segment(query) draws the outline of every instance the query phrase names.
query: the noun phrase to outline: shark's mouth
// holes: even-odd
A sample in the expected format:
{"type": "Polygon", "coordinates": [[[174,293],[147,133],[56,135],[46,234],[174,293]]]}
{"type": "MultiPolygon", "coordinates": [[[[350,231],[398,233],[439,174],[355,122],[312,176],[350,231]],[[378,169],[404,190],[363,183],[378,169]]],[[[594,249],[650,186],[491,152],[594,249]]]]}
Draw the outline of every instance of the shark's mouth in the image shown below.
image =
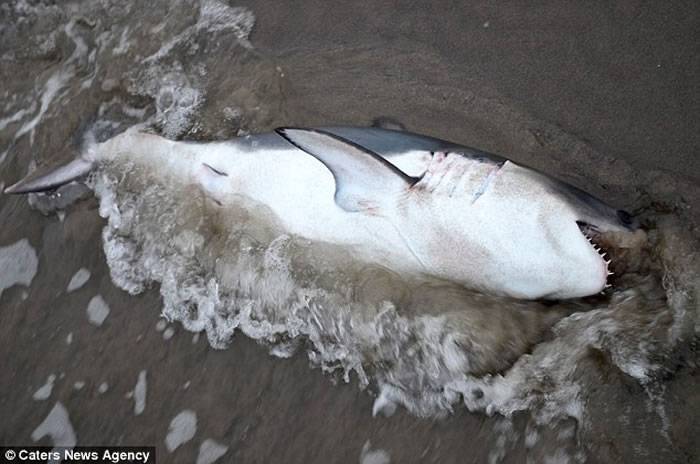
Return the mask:
{"type": "Polygon", "coordinates": [[[598,227],[592,224],[582,221],[577,221],[577,224],[582,234],[588,241],[595,252],[599,254],[605,266],[607,274],[605,289],[612,287],[615,276],[613,260],[614,256],[614,248],[610,242],[604,238],[604,236],[598,227]]]}
{"type": "Polygon", "coordinates": [[[653,264],[652,254],[653,250],[649,242],[646,230],[640,227],[628,230],[620,230],[616,231],[604,230],[593,224],[582,221],[576,221],[583,236],[587,239],[591,246],[600,256],[605,266],[607,273],[605,289],[615,286],[625,285],[628,276],[635,274],[648,274],[653,264]]]}

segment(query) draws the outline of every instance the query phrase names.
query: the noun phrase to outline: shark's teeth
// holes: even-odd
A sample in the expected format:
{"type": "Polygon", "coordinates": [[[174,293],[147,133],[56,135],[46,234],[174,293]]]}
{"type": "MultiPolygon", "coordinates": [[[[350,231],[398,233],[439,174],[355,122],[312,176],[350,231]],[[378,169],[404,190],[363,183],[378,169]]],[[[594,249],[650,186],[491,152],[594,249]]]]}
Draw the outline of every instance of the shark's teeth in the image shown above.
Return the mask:
{"type": "MultiPolygon", "coordinates": [[[[612,258],[608,256],[608,252],[601,248],[594,240],[593,236],[586,233],[582,231],[582,233],[587,240],[602,259],[605,264],[606,269],[607,277],[615,275],[610,269],[609,266],[611,264],[612,258]]],[[[612,284],[610,284],[608,278],[606,278],[606,282],[604,290],[612,287],[612,284]]],[[[601,294],[605,293],[603,291],[601,294]]]]}

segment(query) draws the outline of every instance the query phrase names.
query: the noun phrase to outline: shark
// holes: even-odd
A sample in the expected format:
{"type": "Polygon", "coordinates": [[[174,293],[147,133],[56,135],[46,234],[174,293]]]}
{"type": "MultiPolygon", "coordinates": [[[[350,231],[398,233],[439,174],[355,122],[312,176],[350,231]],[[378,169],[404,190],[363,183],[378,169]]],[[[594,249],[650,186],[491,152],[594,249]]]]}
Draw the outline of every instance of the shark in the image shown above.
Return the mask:
{"type": "Polygon", "coordinates": [[[242,136],[230,140],[205,142],[173,141],[135,126],[103,142],[89,144],[75,160],[40,175],[30,175],[4,190],[7,195],[50,191],[84,177],[108,163],[136,165],[144,172],[180,179],[174,184],[198,187],[223,211],[245,200],[265,206],[285,233],[346,248],[358,259],[409,274],[447,280],[483,293],[522,299],[557,299],[578,298],[598,294],[610,286],[611,256],[607,255],[599,237],[634,233],[640,227],[629,213],[611,206],[580,189],[541,172],[496,155],[462,145],[411,132],[375,127],[326,127],[316,128],[282,127],[272,132],[242,136]]]}

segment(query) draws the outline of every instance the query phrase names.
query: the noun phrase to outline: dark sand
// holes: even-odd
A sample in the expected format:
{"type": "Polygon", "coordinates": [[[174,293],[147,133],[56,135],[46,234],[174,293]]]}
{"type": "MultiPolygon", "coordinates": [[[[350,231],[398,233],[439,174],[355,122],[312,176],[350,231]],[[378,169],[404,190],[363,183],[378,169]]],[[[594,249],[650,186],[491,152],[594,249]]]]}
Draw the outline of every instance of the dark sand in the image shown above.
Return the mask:
{"type": "MultiPolygon", "coordinates": [[[[668,4],[553,2],[531,6],[431,2],[430,8],[396,2],[338,2],[306,1],[283,7],[272,2],[245,2],[258,18],[250,42],[285,73],[279,88],[283,113],[250,123],[257,130],[284,123],[304,125],[339,123],[365,125],[375,116],[392,116],[413,130],[501,153],[569,180],[622,206],[634,207],[639,198],[633,187],[641,174],[652,169],[665,173],[652,177],[662,192],[664,184],[683,185],[694,217],[698,216],[697,190],[700,177],[699,55],[697,48],[698,2],[668,4]],[[566,170],[568,156],[584,159],[585,173],[566,170]],[[617,161],[598,165],[598,153],[617,161]],[[598,186],[585,183],[591,177],[604,179],[598,186]]],[[[14,286],[0,296],[0,444],[28,444],[32,432],[58,400],[67,407],[80,444],[156,444],[160,462],[194,462],[201,441],[210,437],[230,448],[220,462],[358,462],[365,441],[390,453],[391,462],[542,462],[562,448],[573,449],[575,440],[556,436],[572,424],[552,424],[533,448],[524,444],[530,418],[524,413],[513,418],[513,432],[502,432],[504,419],[469,413],[462,408],[443,421],[414,418],[401,409],[392,418],[372,418],[372,396],[352,384],[335,384],[300,355],[288,360],[276,359],[241,334],[226,351],[217,351],[175,325],[175,335],[165,342],[156,328],[160,307],[157,288],[133,298],[112,285],[100,242],[102,223],[92,199],[71,208],[64,222],[28,209],[25,199],[0,197],[0,246],[27,237],[39,253],[39,270],[30,288],[14,286]],[[196,437],[170,455],[163,443],[171,419],[184,408],[197,411],[196,437]],[[146,412],[134,417],[133,400],[125,398],[143,368],[149,370],[146,412]],[[101,293],[112,310],[103,327],[90,326],[84,310],[94,294],[101,293]],[[87,286],[66,295],[67,283],[80,266],[93,272],[87,286]],[[32,395],[52,372],[58,376],[48,401],[32,401],[32,395]],[[80,392],[72,387],[79,380],[87,383],[80,392]],[[98,394],[100,383],[110,384],[106,393],[98,394]],[[73,331],[72,345],[64,340],[73,331]]],[[[664,382],[666,424],[649,406],[648,393],[622,373],[597,364],[581,367],[593,388],[584,393],[596,426],[577,435],[588,462],[680,463],[700,462],[700,397],[697,347],[691,343],[677,356],[677,367],[664,382]]],[[[67,135],[80,125],[80,116],[68,112],[37,133],[37,144],[48,147],[54,134],[55,156],[68,151],[67,135]]],[[[8,89],[20,89],[36,69],[49,69],[53,61],[31,58],[2,62],[2,76],[13,80],[8,89]]],[[[31,150],[25,141],[18,143],[16,159],[3,167],[2,180],[7,184],[24,174],[31,150]]]]}
{"type": "MultiPolygon", "coordinates": [[[[697,41],[698,7],[694,2],[647,4],[627,0],[613,5],[578,2],[542,2],[537,5],[495,5],[488,2],[431,2],[429,9],[418,4],[337,2],[332,7],[322,1],[304,1],[292,8],[281,8],[265,2],[243,2],[255,11],[259,25],[251,37],[257,46],[276,55],[293,56],[314,55],[328,64],[342,54],[355,80],[315,89],[315,100],[327,101],[318,105],[319,116],[356,123],[361,118],[352,107],[342,112],[335,110],[343,96],[359,99],[380,94],[389,96],[402,95],[384,110],[405,121],[405,105],[413,103],[418,111],[420,101],[400,87],[410,82],[415,92],[445,81],[464,91],[490,89],[510,106],[556,126],[591,145],[601,153],[626,160],[639,169],[650,167],[667,170],[700,181],[700,135],[696,123],[700,106],[700,86],[696,78],[700,69],[697,41]],[[380,56],[375,68],[352,68],[351,61],[364,52],[380,56]],[[383,86],[366,85],[374,79],[382,79],[383,86]]],[[[443,116],[423,131],[456,137],[465,128],[443,116]]],[[[469,101],[456,100],[445,94],[445,108],[469,114],[469,101]]],[[[313,80],[306,79],[302,97],[306,100],[313,80]]],[[[338,71],[335,66],[327,66],[318,79],[338,71]]],[[[486,145],[486,141],[467,139],[471,143],[486,145]]],[[[426,117],[416,110],[415,119],[426,117]]],[[[507,152],[518,156],[518,149],[507,152]]]]}

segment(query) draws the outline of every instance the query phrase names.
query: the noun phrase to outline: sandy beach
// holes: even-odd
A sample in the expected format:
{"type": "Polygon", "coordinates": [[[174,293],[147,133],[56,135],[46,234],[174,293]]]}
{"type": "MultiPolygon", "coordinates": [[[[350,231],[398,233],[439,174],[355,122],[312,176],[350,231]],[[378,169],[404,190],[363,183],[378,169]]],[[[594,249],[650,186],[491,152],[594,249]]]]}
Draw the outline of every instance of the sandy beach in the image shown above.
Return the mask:
{"type": "Polygon", "coordinates": [[[429,8],[418,4],[304,1],[286,5],[255,1],[225,2],[191,0],[145,8],[135,3],[46,5],[42,2],[8,2],[0,6],[0,182],[6,187],[34,169],[74,157],[88,126],[100,125],[98,133],[110,134],[153,117],[164,135],[187,140],[211,140],[267,131],[279,126],[368,125],[377,117],[392,118],[410,130],[499,154],[567,181],[621,208],[674,224],[674,234],[662,235],[679,256],[677,275],[687,275],[683,310],[659,312],[657,329],[620,332],[611,339],[629,337],[629,347],[656,346],[644,360],[657,368],[645,383],[619,367],[612,341],[586,347],[572,373],[581,389],[575,396],[585,410],[585,422],[556,415],[547,424],[535,409],[515,411],[511,416],[469,410],[460,403],[442,418],[419,417],[400,405],[392,416],[373,415],[377,384],[361,389],[355,372],[346,383],[338,372],[327,374],[309,359],[309,340],[288,360],[271,355],[271,346],[237,331],[226,349],[214,349],[204,333],[193,333],[161,317],[163,302],[157,283],[135,297],[114,284],[103,248],[103,220],[91,192],[59,211],[35,197],[0,195],[0,248],[26,241],[25,251],[3,251],[0,281],[0,445],[53,444],[55,437],[32,434],[58,404],[69,413],[69,421],[56,421],[58,429],[70,428],[80,445],[154,445],[160,462],[327,463],[453,463],[580,462],[691,463],[700,461],[700,405],[698,339],[700,315],[697,274],[700,209],[699,56],[695,39],[700,10],[696,3],[646,4],[628,0],[614,5],[548,2],[534,6],[432,2],[429,8]],[[184,411],[188,426],[174,427],[173,420],[184,411]],[[87,270],[74,286],[68,291],[80,268],[87,270]],[[672,344],[663,337],[677,330],[672,344]],[[203,16],[204,4],[216,14],[203,16]]]}

